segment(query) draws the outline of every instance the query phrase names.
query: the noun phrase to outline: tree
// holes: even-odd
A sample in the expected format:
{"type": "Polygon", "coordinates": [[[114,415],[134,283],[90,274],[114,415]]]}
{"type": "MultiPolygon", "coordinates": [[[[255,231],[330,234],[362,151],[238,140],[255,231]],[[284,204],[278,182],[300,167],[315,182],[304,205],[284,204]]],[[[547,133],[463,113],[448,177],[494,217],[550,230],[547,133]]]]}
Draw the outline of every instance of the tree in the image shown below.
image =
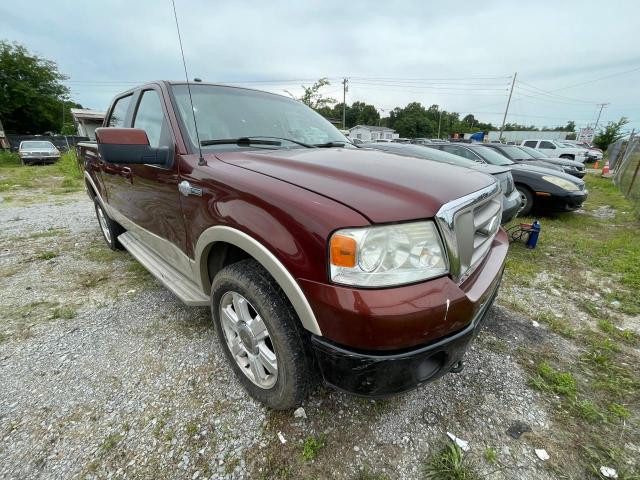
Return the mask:
{"type": "Polygon", "coordinates": [[[428,118],[427,111],[419,102],[413,102],[408,104],[405,108],[396,107],[390,114],[389,121],[389,126],[395,129],[398,134],[402,137],[408,138],[425,137],[433,136],[437,129],[437,123],[428,118]]]}
{"type": "Polygon", "coordinates": [[[63,109],[67,120],[71,119],[69,105],[75,105],[66,101],[70,89],[60,83],[68,77],[59,72],[56,63],[32,54],[23,46],[19,44],[2,41],[0,45],[0,117],[6,131],[10,133],[43,133],[49,131],[58,132],[62,130],[63,109]]]}
{"type": "Polygon", "coordinates": [[[608,146],[621,138],[625,135],[622,131],[622,128],[630,122],[626,117],[622,117],[617,121],[611,121],[604,127],[600,129],[593,142],[596,146],[604,151],[608,148],[608,146]]]}
{"type": "Polygon", "coordinates": [[[296,97],[290,92],[286,90],[284,91],[293,98],[300,101],[315,110],[319,110],[334,104],[338,101],[330,97],[324,97],[319,90],[325,86],[331,85],[327,78],[322,78],[315,82],[312,86],[308,87],[300,85],[304,92],[301,97],[296,97]]]}

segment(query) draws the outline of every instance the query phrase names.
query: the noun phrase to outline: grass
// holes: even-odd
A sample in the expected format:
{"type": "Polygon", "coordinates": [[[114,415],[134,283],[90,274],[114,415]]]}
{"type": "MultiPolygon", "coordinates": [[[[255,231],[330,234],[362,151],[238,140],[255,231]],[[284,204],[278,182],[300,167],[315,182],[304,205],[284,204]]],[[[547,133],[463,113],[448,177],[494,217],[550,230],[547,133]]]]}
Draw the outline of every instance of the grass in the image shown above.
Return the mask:
{"type": "Polygon", "coordinates": [[[19,193],[28,191],[33,198],[33,190],[40,189],[47,193],[57,195],[80,191],[83,187],[83,173],[79,168],[74,150],[70,150],[61,155],[60,159],[55,163],[50,165],[33,165],[27,166],[21,165],[19,159],[16,161],[17,154],[4,152],[0,152],[0,192],[19,193]]]}
{"type": "Polygon", "coordinates": [[[59,307],[54,309],[52,313],[52,319],[74,319],[77,313],[74,307],[65,306],[67,307],[59,307]]]}
{"type": "Polygon", "coordinates": [[[37,258],[41,260],[49,260],[57,257],[59,253],[52,251],[45,251],[38,254],[37,258]]]}
{"type": "Polygon", "coordinates": [[[491,447],[487,447],[484,452],[484,455],[485,459],[489,464],[494,465],[497,463],[497,454],[494,448],[491,447]]]}
{"type": "MultiPolygon", "coordinates": [[[[529,374],[530,384],[541,392],[555,412],[554,424],[563,440],[563,455],[576,459],[575,468],[584,470],[575,477],[589,478],[593,476],[594,465],[608,465],[631,474],[619,478],[638,478],[638,463],[625,445],[640,443],[640,357],[637,351],[640,341],[638,333],[631,329],[619,327],[625,323],[625,316],[640,315],[640,225],[632,204],[622,196],[610,180],[588,175],[585,179],[590,193],[583,212],[560,214],[541,218],[542,232],[537,248],[530,251],[515,243],[510,250],[503,285],[503,295],[507,297],[506,305],[537,321],[562,338],[539,346],[534,345],[520,352],[518,361],[529,374]],[[562,295],[537,296],[553,289],[560,291],[562,295]]],[[[527,223],[533,219],[518,219],[527,223]]]]}
{"type": "Polygon", "coordinates": [[[309,436],[304,440],[302,448],[302,458],[307,461],[311,461],[316,459],[321,449],[323,449],[326,445],[325,437],[323,435],[319,436],[309,436]]]}
{"type": "Polygon", "coordinates": [[[423,464],[423,477],[427,480],[480,480],[480,477],[475,470],[470,462],[464,458],[462,450],[455,444],[451,443],[446,446],[423,464]]]}
{"type": "Polygon", "coordinates": [[[107,453],[113,450],[118,444],[122,439],[122,435],[118,434],[112,434],[105,438],[105,439],[100,446],[99,450],[103,452],[103,453],[107,453]]]}

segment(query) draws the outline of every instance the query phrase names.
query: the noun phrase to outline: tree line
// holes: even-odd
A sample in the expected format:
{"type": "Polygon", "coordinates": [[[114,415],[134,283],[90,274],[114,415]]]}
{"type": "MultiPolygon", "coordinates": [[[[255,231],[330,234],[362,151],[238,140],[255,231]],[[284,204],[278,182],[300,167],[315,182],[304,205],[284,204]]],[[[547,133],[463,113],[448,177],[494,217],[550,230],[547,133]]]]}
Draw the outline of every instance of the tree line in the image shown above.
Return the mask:
{"type": "MultiPolygon", "coordinates": [[[[69,89],[62,82],[69,78],[59,71],[56,63],[33,54],[20,44],[0,40],[0,118],[7,133],[38,134],[50,132],[72,134],[74,130],[70,109],[83,107],[71,99],[69,89]]],[[[460,113],[445,111],[436,104],[426,107],[418,102],[412,102],[404,107],[395,107],[384,115],[373,105],[358,101],[346,106],[332,98],[322,94],[321,89],[330,84],[327,78],[322,78],[310,86],[302,86],[303,92],[301,96],[288,95],[304,103],[340,126],[344,115],[345,127],[350,128],[359,125],[385,126],[393,129],[404,138],[435,137],[445,138],[454,133],[460,134],[496,130],[497,126],[477,120],[471,113],[461,118],[460,113]]],[[[622,129],[628,122],[624,117],[617,122],[611,122],[601,128],[595,143],[605,147],[623,136],[622,129]]],[[[571,121],[565,125],[551,128],[520,125],[516,123],[507,123],[504,130],[532,130],[575,131],[575,122],[571,121]]]]}

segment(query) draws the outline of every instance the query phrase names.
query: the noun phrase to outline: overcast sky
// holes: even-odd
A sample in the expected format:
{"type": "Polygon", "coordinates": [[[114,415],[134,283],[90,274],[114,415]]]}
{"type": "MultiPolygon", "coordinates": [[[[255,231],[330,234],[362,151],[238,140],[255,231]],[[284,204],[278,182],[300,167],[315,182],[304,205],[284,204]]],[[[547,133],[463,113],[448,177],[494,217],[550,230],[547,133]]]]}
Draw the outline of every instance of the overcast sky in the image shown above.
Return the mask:
{"type": "MultiPolygon", "coordinates": [[[[595,123],[600,101],[611,103],[602,113],[601,123],[627,116],[632,122],[631,127],[640,128],[640,28],[640,1],[534,1],[432,2],[423,0],[399,2],[349,1],[268,2],[176,0],[189,76],[217,82],[241,82],[265,90],[298,92],[300,83],[309,84],[319,77],[329,77],[333,82],[325,90],[329,96],[342,100],[341,78],[348,77],[350,82],[347,103],[359,100],[373,104],[385,114],[394,107],[416,100],[427,106],[435,103],[447,110],[473,114],[480,119],[500,125],[513,73],[519,72],[508,121],[552,127],[574,119],[579,127],[595,123]]],[[[85,2],[30,0],[0,4],[0,39],[20,42],[33,52],[56,62],[68,77],[73,99],[89,108],[106,109],[114,94],[149,79],[184,79],[171,0],[85,2]]]]}

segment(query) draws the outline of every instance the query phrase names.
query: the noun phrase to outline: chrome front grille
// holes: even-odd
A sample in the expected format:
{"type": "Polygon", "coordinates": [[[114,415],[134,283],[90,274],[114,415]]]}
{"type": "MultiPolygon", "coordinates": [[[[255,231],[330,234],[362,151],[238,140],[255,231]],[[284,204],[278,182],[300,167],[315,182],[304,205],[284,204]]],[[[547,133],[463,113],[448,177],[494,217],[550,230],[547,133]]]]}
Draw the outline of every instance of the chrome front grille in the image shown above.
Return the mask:
{"type": "Polygon", "coordinates": [[[501,188],[497,182],[488,187],[445,204],[436,215],[436,221],[441,231],[445,242],[451,275],[456,281],[461,282],[470,275],[489,252],[493,239],[499,230],[502,210],[501,188]]]}

